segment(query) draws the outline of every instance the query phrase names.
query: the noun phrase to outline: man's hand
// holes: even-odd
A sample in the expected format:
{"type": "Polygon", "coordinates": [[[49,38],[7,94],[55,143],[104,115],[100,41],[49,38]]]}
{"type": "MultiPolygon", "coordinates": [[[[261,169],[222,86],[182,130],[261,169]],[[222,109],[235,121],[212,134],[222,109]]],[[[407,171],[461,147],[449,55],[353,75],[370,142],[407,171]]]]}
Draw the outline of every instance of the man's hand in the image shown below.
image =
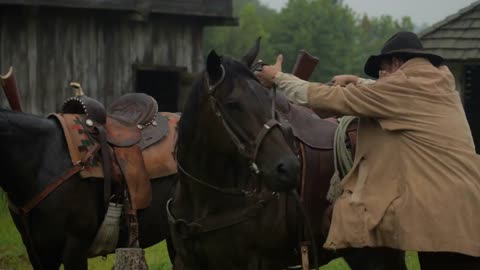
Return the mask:
{"type": "Polygon", "coordinates": [[[359,77],[358,77],[354,75],[336,75],[338,76],[334,76],[331,80],[334,86],[335,85],[345,86],[351,83],[353,84],[357,84],[359,77]]]}
{"type": "Polygon", "coordinates": [[[255,74],[258,79],[265,87],[269,88],[273,87],[274,83],[274,79],[277,73],[282,72],[282,67],[283,57],[281,54],[277,56],[276,64],[272,65],[265,65],[263,66],[261,71],[256,71],[255,74]]]}

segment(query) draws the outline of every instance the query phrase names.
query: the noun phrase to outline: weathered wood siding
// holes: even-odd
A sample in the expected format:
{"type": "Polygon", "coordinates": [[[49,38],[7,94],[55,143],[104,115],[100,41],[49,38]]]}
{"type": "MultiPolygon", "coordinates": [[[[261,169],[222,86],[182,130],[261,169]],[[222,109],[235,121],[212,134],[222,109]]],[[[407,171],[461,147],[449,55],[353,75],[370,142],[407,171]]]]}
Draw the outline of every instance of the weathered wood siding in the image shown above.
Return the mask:
{"type": "MultiPolygon", "coordinates": [[[[14,66],[18,85],[21,90],[21,98],[25,111],[38,114],[57,111],[66,97],[71,96],[72,92],[66,90],[70,81],[79,81],[88,95],[108,104],[115,98],[125,93],[134,91],[134,65],[168,66],[183,67],[189,72],[197,72],[203,64],[202,47],[202,24],[194,18],[154,15],[150,15],[146,21],[132,21],[128,12],[53,8],[7,7],[0,7],[0,70],[5,73],[10,65],[14,66]]],[[[1,94],[3,105],[6,98],[1,94]]]]}
{"type": "Polygon", "coordinates": [[[39,6],[62,7],[92,9],[117,10],[140,11],[147,11],[155,13],[179,15],[177,14],[203,16],[220,17],[227,18],[233,15],[232,0],[104,0],[100,1],[96,0],[14,0],[0,0],[0,4],[11,4],[18,5],[39,6]]]}

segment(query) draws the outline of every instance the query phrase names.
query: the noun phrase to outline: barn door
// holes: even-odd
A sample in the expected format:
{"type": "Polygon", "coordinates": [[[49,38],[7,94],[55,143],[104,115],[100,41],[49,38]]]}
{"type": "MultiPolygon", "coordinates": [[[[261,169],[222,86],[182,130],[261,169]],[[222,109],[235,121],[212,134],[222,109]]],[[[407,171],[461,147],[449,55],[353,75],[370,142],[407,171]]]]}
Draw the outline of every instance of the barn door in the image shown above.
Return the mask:
{"type": "Polygon", "coordinates": [[[180,85],[181,71],[177,69],[161,68],[136,68],[136,73],[135,88],[137,92],[148,94],[155,98],[159,107],[159,111],[168,112],[178,112],[178,101],[180,89],[180,85]]]}
{"type": "Polygon", "coordinates": [[[476,147],[476,152],[480,154],[480,65],[466,65],[464,70],[465,70],[464,76],[465,74],[464,103],[465,111],[472,133],[473,137],[476,147]]]}

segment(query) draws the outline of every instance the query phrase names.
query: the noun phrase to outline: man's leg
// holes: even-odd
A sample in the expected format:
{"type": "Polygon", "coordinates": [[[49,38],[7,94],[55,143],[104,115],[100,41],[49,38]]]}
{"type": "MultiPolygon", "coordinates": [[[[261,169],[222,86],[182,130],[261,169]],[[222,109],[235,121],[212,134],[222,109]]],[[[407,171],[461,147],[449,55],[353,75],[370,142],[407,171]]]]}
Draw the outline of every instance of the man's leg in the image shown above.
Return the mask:
{"type": "Polygon", "coordinates": [[[421,270],[480,270],[480,257],[474,257],[462,254],[457,253],[443,252],[418,252],[419,261],[420,261],[421,270]]]}

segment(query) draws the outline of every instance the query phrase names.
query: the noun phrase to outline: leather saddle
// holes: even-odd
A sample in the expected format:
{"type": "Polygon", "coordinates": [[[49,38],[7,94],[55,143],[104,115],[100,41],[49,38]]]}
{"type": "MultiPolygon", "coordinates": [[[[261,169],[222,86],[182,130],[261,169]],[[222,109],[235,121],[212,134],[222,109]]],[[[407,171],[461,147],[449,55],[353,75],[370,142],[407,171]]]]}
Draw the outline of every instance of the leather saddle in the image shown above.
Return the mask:
{"type": "Polygon", "coordinates": [[[321,119],[315,112],[308,108],[293,104],[281,93],[277,93],[276,98],[276,103],[277,113],[281,116],[282,120],[287,120],[292,127],[294,136],[304,144],[314,149],[325,150],[329,150],[333,149],[334,136],[337,125],[331,121],[321,119]]]}
{"type": "Polygon", "coordinates": [[[154,98],[148,95],[139,93],[133,93],[124,95],[113,102],[107,109],[107,119],[106,123],[107,139],[110,144],[120,147],[128,147],[137,144],[143,149],[160,140],[168,133],[168,122],[166,118],[158,114],[158,105],[154,98]]]}
{"type": "Polygon", "coordinates": [[[133,93],[124,95],[114,101],[106,110],[102,103],[85,95],[79,83],[71,83],[70,85],[75,91],[75,96],[70,98],[65,101],[62,107],[62,113],[79,114],[84,114],[88,117],[85,122],[87,126],[91,127],[96,126],[104,126],[107,133],[107,141],[114,146],[122,147],[126,147],[138,144],[142,150],[159,141],[167,135],[169,126],[167,118],[158,114],[158,105],[154,98],[148,95],[141,93],[133,93]]]}
{"type": "MultiPolygon", "coordinates": [[[[301,179],[298,190],[302,198],[306,210],[312,224],[322,224],[313,228],[315,235],[319,235],[324,239],[329,229],[332,206],[326,198],[327,193],[330,187],[330,181],[334,172],[334,141],[335,135],[338,125],[336,118],[326,119],[322,119],[311,109],[291,103],[282,93],[277,93],[276,98],[276,111],[282,120],[287,120],[291,126],[295,137],[299,144],[299,153],[302,168],[301,179]]],[[[356,146],[356,137],[357,121],[355,121],[346,130],[347,139],[346,144],[354,156],[356,146]]]]}
{"type": "MultiPolygon", "coordinates": [[[[98,101],[85,95],[81,87],[77,82],[69,84],[75,91],[75,96],[66,100],[62,108],[62,113],[77,114],[82,114],[86,116],[83,121],[87,131],[101,146],[104,181],[104,198],[107,205],[111,194],[111,179],[120,182],[122,178],[127,184],[131,200],[132,209],[142,209],[148,207],[151,201],[151,190],[148,163],[144,156],[143,150],[165,138],[170,128],[169,120],[158,112],[158,106],[156,100],[149,95],[138,93],[127,94],[115,100],[107,109],[98,101]]],[[[157,156],[149,154],[151,160],[159,160],[157,156]]]]}

